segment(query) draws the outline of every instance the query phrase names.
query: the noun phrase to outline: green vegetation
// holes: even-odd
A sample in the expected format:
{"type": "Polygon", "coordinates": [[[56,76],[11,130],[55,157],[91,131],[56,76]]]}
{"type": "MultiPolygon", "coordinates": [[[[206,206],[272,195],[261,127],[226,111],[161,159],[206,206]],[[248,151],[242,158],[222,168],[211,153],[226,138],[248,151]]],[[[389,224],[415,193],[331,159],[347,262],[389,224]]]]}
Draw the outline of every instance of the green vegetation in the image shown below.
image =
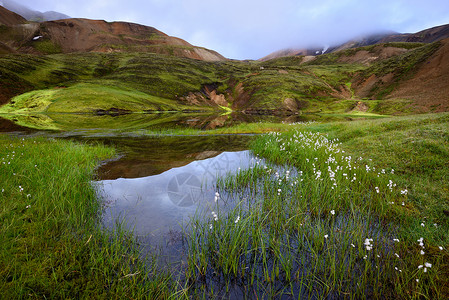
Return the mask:
{"type": "Polygon", "coordinates": [[[270,134],[257,139],[252,146],[254,152],[271,163],[267,166],[258,161],[253,168],[224,178],[219,185],[221,197],[212,213],[195,218],[189,244],[188,275],[196,288],[206,290],[214,280],[225,282],[227,292],[235,288],[234,282],[244,282],[243,293],[250,293],[262,298],[289,295],[293,297],[343,297],[347,295],[357,298],[446,298],[449,294],[448,285],[449,248],[448,192],[449,114],[366,121],[299,125],[296,130],[281,134],[270,134]],[[319,132],[327,132],[327,138],[319,132]]]}
{"type": "MultiPolygon", "coordinates": [[[[403,79],[421,62],[439,48],[439,43],[422,46],[418,44],[406,45],[395,43],[383,45],[410,49],[405,54],[368,66],[339,62],[340,57],[353,55],[359,50],[374,51],[383,46],[379,45],[346,50],[318,56],[312,61],[301,65],[302,57],[285,57],[263,62],[226,61],[220,62],[207,62],[173,56],[178,49],[160,51],[169,55],[146,53],[84,53],[58,54],[42,56],[22,55],[6,55],[0,57],[0,70],[3,79],[0,83],[0,88],[8,91],[10,97],[15,96],[10,103],[0,107],[1,113],[72,112],[93,112],[99,109],[105,110],[114,109],[136,112],[152,110],[174,110],[181,111],[187,108],[211,110],[231,109],[235,111],[246,110],[298,111],[307,112],[348,113],[354,105],[341,105],[343,101],[351,100],[356,101],[350,84],[356,74],[363,79],[375,73],[378,77],[393,71],[397,76],[396,83],[403,79]],[[223,95],[227,105],[213,103],[211,92],[223,95]]],[[[397,113],[392,108],[396,105],[378,105],[369,112],[378,114],[397,113]]],[[[372,93],[380,99],[391,91],[394,85],[384,87],[379,85],[372,93]]]]}
{"type": "Polygon", "coordinates": [[[93,147],[65,141],[38,139],[15,139],[0,135],[0,198],[2,204],[0,210],[0,292],[2,297],[11,299],[26,298],[140,298],[150,295],[154,298],[163,298],[173,292],[169,285],[169,276],[157,269],[151,257],[147,262],[139,261],[139,254],[133,237],[119,229],[115,232],[106,232],[100,228],[98,218],[101,206],[91,185],[92,171],[100,159],[104,159],[113,155],[113,150],[99,145],[93,147]]]}
{"type": "Polygon", "coordinates": [[[13,98],[8,106],[3,109],[4,112],[23,114],[24,113],[38,113],[42,112],[53,113],[87,113],[100,110],[108,110],[112,108],[119,108],[120,110],[137,112],[152,111],[186,110],[192,107],[180,104],[173,100],[165,99],[138,91],[121,88],[111,85],[102,85],[87,83],[79,83],[66,88],[62,88],[32,91],[13,98]]]}
{"type": "Polygon", "coordinates": [[[44,40],[43,39],[33,42],[33,47],[41,53],[44,54],[54,54],[61,53],[62,51],[60,46],[56,44],[55,44],[50,40],[44,40]]]}

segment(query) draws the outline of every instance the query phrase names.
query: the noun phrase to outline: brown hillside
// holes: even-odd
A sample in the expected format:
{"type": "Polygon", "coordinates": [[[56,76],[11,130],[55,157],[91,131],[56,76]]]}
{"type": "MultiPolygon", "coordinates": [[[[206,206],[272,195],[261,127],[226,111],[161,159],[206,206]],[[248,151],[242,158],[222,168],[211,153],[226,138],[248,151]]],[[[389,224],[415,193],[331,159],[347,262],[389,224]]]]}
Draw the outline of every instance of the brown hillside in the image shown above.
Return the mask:
{"type": "Polygon", "coordinates": [[[63,20],[18,25],[11,27],[7,34],[0,35],[0,42],[21,53],[41,54],[83,52],[143,52],[158,53],[209,61],[221,61],[226,59],[216,52],[203,48],[194,46],[179,38],[169,36],[162,32],[152,27],[126,22],[108,22],[101,20],[79,19],[65,19],[63,20]]]}
{"type": "Polygon", "coordinates": [[[261,61],[267,61],[273,59],[282,57],[295,56],[311,56],[315,55],[318,50],[321,54],[322,48],[318,49],[285,49],[274,52],[258,60],[261,61]]]}
{"type": "Polygon", "coordinates": [[[375,62],[389,58],[395,56],[402,54],[409,50],[403,48],[397,47],[388,46],[386,43],[381,45],[377,45],[368,50],[364,48],[356,49],[349,52],[343,54],[338,58],[337,62],[348,63],[357,63],[367,65],[369,65],[375,62]]]}
{"type": "Polygon", "coordinates": [[[449,25],[442,25],[423,30],[417,33],[399,34],[389,35],[380,40],[378,43],[397,42],[411,42],[430,43],[448,38],[449,38],[449,25]]]}
{"type": "Polygon", "coordinates": [[[443,46],[433,54],[419,69],[414,77],[399,84],[399,86],[386,98],[398,98],[414,100],[414,106],[421,111],[426,112],[430,111],[435,112],[449,111],[449,38],[442,41],[443,46]]]}
{"type": "Polygon", "coordinates": [[[23,24],[26,23],[26,20],[21,16],[15,13],[10,11],[2,6],[0,6],[0,24],[11,26],[19,24],[23,24]]]}
{"type": "Polygon", "coordinates": [[[53,21],[41,23],[35,34],[37,36],[42,35],[44,39],[49,39],[54,43],[61,47],[62,52],[66,53],[73,52],[152,52],[164,54],[173,54],[178,56],[210,61],[216,61],[225,60],[225,58],[216,52],[194,46],[183,40],[178,38],[169,36],[152,27],[132,23],[122,22],[114,22],[110,23],[102,20],[76,19],[64,19],[66,20],[53,21]]]}

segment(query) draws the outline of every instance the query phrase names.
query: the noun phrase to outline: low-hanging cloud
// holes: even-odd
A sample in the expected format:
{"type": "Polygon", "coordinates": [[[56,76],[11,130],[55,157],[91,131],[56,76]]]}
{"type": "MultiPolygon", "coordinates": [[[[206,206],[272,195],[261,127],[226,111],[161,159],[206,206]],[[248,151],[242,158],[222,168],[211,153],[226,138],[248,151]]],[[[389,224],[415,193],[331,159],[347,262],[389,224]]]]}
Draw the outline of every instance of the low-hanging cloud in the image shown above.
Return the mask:
{"type": "Polygon", "coordinates": [[[54,10],[75,17],[133,22],[155,27],[168,34],[182,38],[195,45],[206,47],[217,51],[229,58],[246,59],[257,59],[277,50],[285,48],[333,45],[361,35],[387,31],[414,32],[438,25],[449,23],[449,2],[445,0],[430,0],[426,1],[408,0],[377,0],[373,1],[345,0],[336,1],[332,0],[313,1],[309,0],[250,0],[207,1],[193,0],[106,0],[53,1],[49,0],[22,0],[17,2],[40,11],[54,10]]]}

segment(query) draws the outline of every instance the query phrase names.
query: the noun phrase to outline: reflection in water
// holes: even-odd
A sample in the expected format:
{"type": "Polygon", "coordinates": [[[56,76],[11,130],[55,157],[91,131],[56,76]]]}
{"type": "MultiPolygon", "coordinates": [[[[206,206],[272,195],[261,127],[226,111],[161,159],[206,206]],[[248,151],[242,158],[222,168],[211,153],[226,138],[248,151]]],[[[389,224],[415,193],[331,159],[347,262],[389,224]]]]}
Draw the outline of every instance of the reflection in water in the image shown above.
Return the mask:
{"type": "Polygon", "coordinates": [[[193,161],[207,158],[215,156],[224,151],[239,151],[248,149],[248,143],[254,137],[247,135],[219,135],[217,136],[172,136],[156,137],[95,139],[92,141],[99,141],[105,144],[112,145],[119,150],[117,151],[124,155],[118,160],[111,161],[99,167],[97,172],[100,179],[135,178],[159,174],[172,168],[183,166],[193,161]]]}
{"type": "Polygon", "coordinates": [[[197,213],[210,211],[214,204],[215,187],[217,176],[222,176],[235,172],[240,168],[248,168],[253,160],[249,151],[240,151],[238,152],[224,152],[212,158],[192,162],[182,167],[173,168],[160,174],[141,178],[108,180],[103,180],[96,183],[98,194],[106,203],[104,214],[104,224],[108,227],[112,227],[118,222],[124,220],[128,229],[133,229],[134,234],[154,246],[167,246],[169,233],[182,231],[184,225],[197,213]]]}
{"type": "Polygon", "coordinates": [[[1,114],[0,116],[0,132],[10,132],[8,133],[17,132],[30,132],[32,131],[28,128],[24,127],[18,125],[12,121],[4,118],[1,118],[1,114]]]}

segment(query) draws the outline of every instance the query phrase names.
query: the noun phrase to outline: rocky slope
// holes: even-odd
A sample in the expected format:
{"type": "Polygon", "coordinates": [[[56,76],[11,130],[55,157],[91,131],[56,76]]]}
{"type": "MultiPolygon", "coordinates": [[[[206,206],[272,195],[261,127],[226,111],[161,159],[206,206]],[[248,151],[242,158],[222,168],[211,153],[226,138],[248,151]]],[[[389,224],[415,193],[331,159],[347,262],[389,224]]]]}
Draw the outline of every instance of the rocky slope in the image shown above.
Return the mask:
{"type": "MultiPolygon", "coordinates": [[[[382,73],[382,68],[378,68],[379,71],[359,77],[355,78],[353,86],[356,90],[356,94],[359,98],[368,97],[374,99],[381,97],[385,99],[404,99],[411,100],[409,107],[415,111],[424,112],[438,112],[449,111],[449,38],[443,40],[433,47],[428,47],[429,52],[425,51],[415,58],[404,55],[401,60],[417,60],[414,65],[405,64],[403,67],[387,68],[382,73]]],[[[384,67],[389,63],[395,62],[392,60],[384,62],[384,67]]]]}
{"type": "Polygon", "coordinates": [[[26,23],[26,20],[21,16],[13,12],[8,10],[2,6],[0,6],[0,24],[7,26],[12,26],[26,23]]]}
{"type": "MultiPolygon", "coordinates": [[[[40,54],[68,53],[79,52],[147,52],[172,55],[208,61],[220,61],[226,59],[215,51],[194,46],[179,38],[169,36],[152,27],[126,22],[108,22],[100,20],[80,19],[65,19],[63,20],[24,24],[9,24],[0,34],[0,42],[19,53],[40,54]]],[[[0,13],[5,18],[13,13],[3,9],[0,13]]]]}

